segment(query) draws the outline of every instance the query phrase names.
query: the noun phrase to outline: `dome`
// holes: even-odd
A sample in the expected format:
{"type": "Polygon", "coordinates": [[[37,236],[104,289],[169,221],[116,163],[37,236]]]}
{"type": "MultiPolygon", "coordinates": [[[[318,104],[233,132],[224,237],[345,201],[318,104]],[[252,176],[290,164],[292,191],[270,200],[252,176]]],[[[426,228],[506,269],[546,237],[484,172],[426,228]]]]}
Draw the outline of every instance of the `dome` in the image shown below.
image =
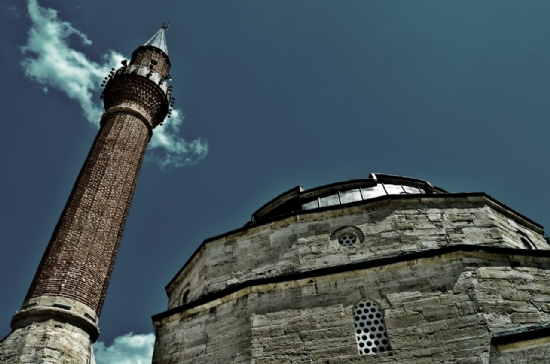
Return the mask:
{"type": "Polygon", "coordinates": [[[342,182],[334,183],[306,190],[301,186],[294,187],[274,198],[252,214],[251,220],[246,226],[257,224],[296,213],[311,210],[318,210],[346,204],[357,203],[390,195],[425,194],[436,194],[447,193],[447,191],[437,187],[426,181],[412,178],[383,174],[371,173],[367,179],[359,179],[342,182]]]}

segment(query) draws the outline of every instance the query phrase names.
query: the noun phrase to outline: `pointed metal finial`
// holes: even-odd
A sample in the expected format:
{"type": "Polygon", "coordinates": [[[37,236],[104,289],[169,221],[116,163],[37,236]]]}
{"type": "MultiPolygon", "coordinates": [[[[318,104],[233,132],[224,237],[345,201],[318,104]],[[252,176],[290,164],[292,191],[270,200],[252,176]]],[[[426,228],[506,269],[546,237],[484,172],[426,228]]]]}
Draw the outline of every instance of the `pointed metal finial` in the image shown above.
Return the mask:
{"type": "Polygon", "coordinates": [[[170,22],[165,22],[159,31],[157,31],[153,37],[146,43],[145,42],[145,46],[152,46],[158,48],[163,51],[167,56],[168,54],[166,43],[166,39],[165,32],[168,29],[170,22]]]}

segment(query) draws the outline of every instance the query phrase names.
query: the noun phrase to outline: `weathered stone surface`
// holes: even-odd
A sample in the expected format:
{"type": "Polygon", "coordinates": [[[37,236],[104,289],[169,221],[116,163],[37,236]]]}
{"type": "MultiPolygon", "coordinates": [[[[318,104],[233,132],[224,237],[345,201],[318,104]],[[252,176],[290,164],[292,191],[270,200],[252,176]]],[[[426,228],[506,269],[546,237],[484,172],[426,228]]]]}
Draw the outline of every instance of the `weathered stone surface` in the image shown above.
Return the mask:
{"type": "Polygon", "coordinates": [[[181,313],[175,314],[156,323],[155,363],[179,363],[204,362],[205,354],[216,358],[215,362],[235,362],[236,358],[253,363],[291,363],[353,360],[358,356],[351,308],[363,294],[377,301],[385,311],[385,320],[392,350],[391,355],[361,356],[363,362],[375,362],[381,356],[385,362],[402,363],[430,361],[430,363],[489,362],[491,332],[529,324],[535,314],[539,320],[545,320],[550,312],[529,300],[516,301],[504,291],[498,294],[498,286],[508,286],[514,282],[523,284],[528,274],[532,283],[544,285],[545,272],[550,269],[550,259],[536,267],[529,266],[530,262],[514,261],[515,268],[501,266],[509,264],[506,257],[499,260],[495,257],[460,259],[419,260],[411,265],[371,269],[313,279],[313,285],[325,288],[321,290],[303,289],[312,285],[311,280],[297,281],[292,285],[282,284],[259,286],[251,293],[236,301],[229,300],[209,309],[197,307],[194,314],[181,313]],[[441,276],[432,273],[445,265],[447,274],[441,276]],[[398,283],[403,281],[407,282],[403,287],[398,283]],[[530,316],[521,315],[526,310],[530,316]],[[303,297],[295,301],[291,297],[303,297]]]}
{"type": "Polygon", "coordinates": [[[22,328],[15,330],[0,343],[0,363],[5,364],[30,364],[45,363],[68,364],[84,363],[85,364],[95,364],[90,337],[86,332],[70,324],[51,319],[43,322],[35,322],[22,328]]]}
{"type": "Polygon", "coordinates": [[[450,196],[443,201],[420,196],[417,200],[402,200],[380,201],[376,203],[291,217],[283,220],[241,231],[207,242],[167,288],[170,309],[179,306],[184,292],[189,289],[188,300],[194,300],[204,295],[247,280],[277,276],[294,272],[338,265],[399,254],[403,252],[438,248],[460,244],[464,244],[525,249],[520,239],[526,235],[538,249],[549,249],[548,245],[541,234],[528,228],[529,224],[518,217],[516,222],[496,210],[489,200],[479,199],[474,201],[450,196]],[[331,233],[346,226],[358,228],[364,237],[364,242],[345,248],[331,240],[331,233]]]}
{"type": "MultiPolygon", "coordinates": [[[[520,238],[527,236],[537,249],[549,249],[542,235],[520,217],[514,218],[484,199],[456,198],[451,195],[444,200],[421,197],[401,203],[398,199],[293,217],[229,234],[205,243],[168,288],[170,312],[154,319],[156,339],[153,363],[350,363],[476,363],[505,362],[512,354],[495,354],[490,340],[494,332],[550,320],[550,282],[550,258],[528,253],[520,238]],[[359,357],[351,308],[364,297],[376,301],[383,311],[391,351],[359,357]],[[522,249],[521,254],[493,252],[471,249],[408,259],[396,259],[368,268],[345,268],[348,263],[398,256],[403,253],[441,249],[458,244],[522,249]],[[359,231],[357,244],[344,248],[338,242],[335,231],[359,231]],[[300,274],[324,267],[339,268],[302,279],[300,274]],[[210,299],[205,298],[224,289],[229,293],[210,299]],[[184,292],[188,292],[185,307],[178,309],[184,292]],[[296,273],[295,278],[285,278],[287,273],[296,273]]],[[[530,357],[516,353],[513,360],[530,357]]],[[[543,354],[534,354],[532,358],[541,358],[543,354]]]]}

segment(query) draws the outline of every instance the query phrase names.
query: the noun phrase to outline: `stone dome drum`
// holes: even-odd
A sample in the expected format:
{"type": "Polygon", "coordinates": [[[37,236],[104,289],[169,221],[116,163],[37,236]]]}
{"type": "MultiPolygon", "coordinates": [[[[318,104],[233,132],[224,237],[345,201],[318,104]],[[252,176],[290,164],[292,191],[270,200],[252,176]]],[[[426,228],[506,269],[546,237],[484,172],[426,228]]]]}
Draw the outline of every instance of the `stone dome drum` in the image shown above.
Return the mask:
{"type": "Polygon", "coordinates": [[[550,353],[547,346],[516,357],[507,345],[533,346],[514,330],[520,328],[531,335],[550,336],[550,329],[533,325],[534,314],[537,322],[550,322],[550,311],[538,303],[529,288],[532,283],[550,292],[547,276],[550,272],[550,251],[541,226],[482,192],[451,193],[422,180],[376,173],[364,179],[341,182],[306,190],[299,186],[282,193],[258,209],[243,227],[205,240],[166,287],[169,310],[153,316],[156,338],[153,363],[185,363],[192,359],[198,362],[251,363],[353,362],[372,355],[375,361],[398,363],[429,361],[435,363],[460,362],[482,358],[483,362],[507,362],[523,357],[535,362],[550,353]]]}

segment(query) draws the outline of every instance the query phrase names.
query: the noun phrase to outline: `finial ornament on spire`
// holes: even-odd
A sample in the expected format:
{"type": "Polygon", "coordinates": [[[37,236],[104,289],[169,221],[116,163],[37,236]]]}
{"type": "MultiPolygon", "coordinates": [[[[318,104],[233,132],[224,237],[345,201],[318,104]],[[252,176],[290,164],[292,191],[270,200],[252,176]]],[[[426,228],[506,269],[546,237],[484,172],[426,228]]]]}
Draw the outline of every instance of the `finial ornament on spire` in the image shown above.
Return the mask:
{"type": "Polygon", "coordinates": [[[170,26],[170,22],[164,22],[162,27],[163,29],[168,30],[169,26],[170,26]]]}

